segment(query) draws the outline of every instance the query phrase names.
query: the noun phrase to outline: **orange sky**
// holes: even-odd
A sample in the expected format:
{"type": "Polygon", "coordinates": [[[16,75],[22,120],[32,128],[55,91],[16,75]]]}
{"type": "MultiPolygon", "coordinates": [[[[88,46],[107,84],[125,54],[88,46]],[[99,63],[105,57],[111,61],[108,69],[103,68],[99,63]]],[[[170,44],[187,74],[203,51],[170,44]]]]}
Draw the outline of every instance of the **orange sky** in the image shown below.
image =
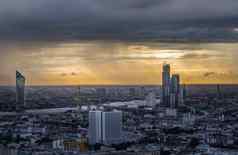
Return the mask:
{"type": "Polygon", "coordinates": [[[180,73],[182,82],[187,84],[228,83],[233,84],[238,82],[238,43],[172,43],[142,42],[138,43],[103,41],[91,41],[89,42],[42,43],[14,44],[1,45],[0,49],[3,51],[0,58],[0,67],[1,71],[0,78],[0,84],[6,85],[15,83],[15,70],[18,69],[26,76],[28,85],[67,85],[90,84],[161,84],[161,66],[164,62],[171,63],[172,73],[180,73]]]}

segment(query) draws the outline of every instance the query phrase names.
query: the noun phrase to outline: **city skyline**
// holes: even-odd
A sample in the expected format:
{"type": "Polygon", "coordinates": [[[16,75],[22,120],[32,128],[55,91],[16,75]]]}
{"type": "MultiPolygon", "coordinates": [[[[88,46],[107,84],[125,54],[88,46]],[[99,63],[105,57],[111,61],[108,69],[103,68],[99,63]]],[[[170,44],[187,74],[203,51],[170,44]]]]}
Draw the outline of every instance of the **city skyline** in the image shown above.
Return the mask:
{"type": "Polygon", "coordinates": [[[238,0],[91,0],[0,0],[0,151],[0,155],[21,155],[26,154],[41,155],[174,155],[238,155],[238,6],[238,0]]]}

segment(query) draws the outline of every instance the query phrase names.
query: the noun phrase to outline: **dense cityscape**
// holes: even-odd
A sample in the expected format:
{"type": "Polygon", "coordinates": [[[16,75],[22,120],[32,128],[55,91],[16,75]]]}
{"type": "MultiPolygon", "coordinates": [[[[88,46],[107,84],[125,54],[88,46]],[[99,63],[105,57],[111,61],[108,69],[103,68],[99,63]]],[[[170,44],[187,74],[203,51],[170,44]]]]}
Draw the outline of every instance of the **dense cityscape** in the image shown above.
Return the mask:
{"type": "Polygon", "coordinates": [[[238,6],[238,0],[0,0],[0,155],[238,155],[238,6]]]}
{"type": "Polygon", "coordinates": [[[91,154],[100,155],[119,155],[123,154],[128,155],[238,155],[238,86],[234,85],[187,85],[180,82],[182,77],[178,74],[171,74],[170,64],[162,64],[162,85],[108,86],[27,86],[27,77],[18,71],[16,71],[16,87],[4,86],[0,87],[0,138],[0,155],[7,155],[87,155],[91,154]]]}

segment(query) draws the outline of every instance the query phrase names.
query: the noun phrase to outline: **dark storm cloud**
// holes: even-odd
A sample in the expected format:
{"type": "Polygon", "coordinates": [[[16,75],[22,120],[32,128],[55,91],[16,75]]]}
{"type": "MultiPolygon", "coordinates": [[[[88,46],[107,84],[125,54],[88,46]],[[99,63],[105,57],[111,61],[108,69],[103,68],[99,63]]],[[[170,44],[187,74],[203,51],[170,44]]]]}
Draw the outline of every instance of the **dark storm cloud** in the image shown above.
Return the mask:
{"type": "Polygon", "coordinates": [[[232,30],[238,26],[238,1],[236,0],[172,0],[123,0],[119,1],[105,0],[41,0],[20,0],[0,0],[0,38],[6,40],[94,40],[102,40],[106,39],[113,40],[130,40],[142,41],[146,40],[179,41],[189,41],[193,40],[204,41],[238,41],[238,33],[232,30]]]}

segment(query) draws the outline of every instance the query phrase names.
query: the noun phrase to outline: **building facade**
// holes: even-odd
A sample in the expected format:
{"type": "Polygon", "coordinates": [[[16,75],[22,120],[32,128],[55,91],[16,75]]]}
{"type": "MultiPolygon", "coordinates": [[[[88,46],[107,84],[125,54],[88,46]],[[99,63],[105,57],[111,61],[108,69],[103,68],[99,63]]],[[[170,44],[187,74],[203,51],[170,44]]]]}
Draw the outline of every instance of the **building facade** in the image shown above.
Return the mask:
{"type": "Polygon", "coordinates": [[[168,64],[163,64],[162,73],[162,101],[163,105],[168,106],[170,105],[170,65],[168,64]]]}
{"type": "Polygon", "coordinates": [[[173,108],[177,108],[179,106],[180,100],[180,78],[178,74],[173,74],[171,78],[170,94],[170,107],[173,108]]]}
{"type": "Polygon", "coordinates": [[[22,111],[24,109],[25,105],[25,78],[20,72],[16,71],[16,110],[18,111],[22,111]]]}
{"type": "Polygon", "coordinates": [[[94,144],[101,143],[102,141],[102,112],[100,111],[90,111],[89,114],[89,129],[88,131],[89,144],[94,145],[94,144]]]}
{"type": "Polygon", "coordinates": [[[121,142],[122,128],[122,112],[118,111],[115,111],[111,112],[103,112],[102,115],[102,136],[103,134],[102,139],[104,144],[117,144],[121,142]]]}
{"type": "Polygon", "coordinates": [[[95,111],[90,111],[89,114],[89,128],[88,132],[89,138],[89,144],[93,145],[98,144],[116,144],[121,142],[122,126],[122,112],[118,111],[109,112],[95,111]]]}

